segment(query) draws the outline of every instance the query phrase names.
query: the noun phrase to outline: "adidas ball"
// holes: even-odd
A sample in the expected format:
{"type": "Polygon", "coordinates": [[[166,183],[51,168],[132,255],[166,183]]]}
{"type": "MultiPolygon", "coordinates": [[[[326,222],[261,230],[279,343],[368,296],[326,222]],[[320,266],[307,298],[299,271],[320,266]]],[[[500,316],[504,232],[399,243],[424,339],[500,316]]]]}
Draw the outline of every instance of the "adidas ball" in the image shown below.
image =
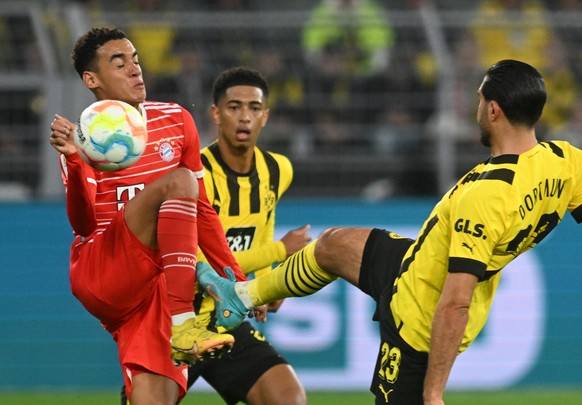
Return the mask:
{"type": "Polygon", "coordinates": [[[82,159],[91,166],[98,170],[107,172],[114,171],[129,167],[137,161],[144,152],[147,142],[147,132],[145,120],[137,109],[127,103],[116,100],[101,100],[92,104],[84,110],[80,116],[74,138],[75,143],[82,159]]]}

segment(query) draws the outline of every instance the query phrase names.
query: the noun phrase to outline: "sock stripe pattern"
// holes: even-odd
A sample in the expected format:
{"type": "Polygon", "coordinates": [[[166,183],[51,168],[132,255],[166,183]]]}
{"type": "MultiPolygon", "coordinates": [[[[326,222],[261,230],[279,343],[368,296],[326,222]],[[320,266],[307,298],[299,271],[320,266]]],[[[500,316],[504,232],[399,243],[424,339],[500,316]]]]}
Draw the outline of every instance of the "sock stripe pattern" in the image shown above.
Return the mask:
{"type": "Polygon", "coordinates": [[[287,289],[292,292],[295,296],[303,296],[312,294],[320,290],[336,278],[323,271],[315,262],[313,254],[315,244],[312,249],[303,249],[291,256],[289,259],[285,280],[287,289]]]}
{"type": "Polygon", "coordinates": [[[159,213],[176,213],[185,215],[190,216],[190,215],[196,217],[197,213],[197,206],[195,202],[186,200],[176,200],[168,200],[162,203],[160,208],[159,213]]]}
{"type": "Polygon", "coordinates": [[[313,241],[301,250],[292,255],[271,272],[248,282],[248,293],[251,298],[254,305],[261,305],[270,302],[288,297],[298,297],[310,295],[318,291],[338,278],[320,267],[315,257],[315,249],[316,241],[313,241]]]}

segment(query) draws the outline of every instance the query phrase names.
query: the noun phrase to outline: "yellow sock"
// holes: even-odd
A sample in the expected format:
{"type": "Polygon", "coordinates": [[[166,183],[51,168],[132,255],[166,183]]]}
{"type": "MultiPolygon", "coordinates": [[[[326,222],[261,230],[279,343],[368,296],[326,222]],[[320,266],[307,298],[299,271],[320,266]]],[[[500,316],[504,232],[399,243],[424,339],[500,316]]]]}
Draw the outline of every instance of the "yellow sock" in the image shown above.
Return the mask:
{"type": "Polygon", "coordinates": [[[315,248],[317,240],[314,240],[304,248],[294,254],[278,266],[271,272],[248,282],[248,292],[254,305],[261,305],[288,297],[298,297],[310,295],[318,291],[338,278],[322,269],[315,260],[315,248]]]}

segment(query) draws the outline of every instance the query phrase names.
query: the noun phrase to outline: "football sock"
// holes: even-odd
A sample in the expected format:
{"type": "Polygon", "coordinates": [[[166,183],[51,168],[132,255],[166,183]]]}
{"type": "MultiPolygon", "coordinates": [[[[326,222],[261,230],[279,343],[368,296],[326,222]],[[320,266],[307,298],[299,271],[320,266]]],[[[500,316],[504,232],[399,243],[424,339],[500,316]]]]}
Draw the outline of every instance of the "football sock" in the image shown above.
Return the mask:
{"type": "Polygon", "coordinates": [[[247,290],[255,306],[264,304],[288,297],[298,297],[310,295],[318,291],[338,278],[322,269],[318,264],[315,257],[316,239],[305,247],[291,256],[269,273],[256,279],[247,282],[247,290]]]}
{"type": "Polygon", "coordinates": [[[158,216],[158,222],[157,237],[169,294],[171,315],[179,314],[193,311],[193,305],[198,242],[197,229],[197,211],[196,200],[187,198],[170,199],[162,203],[158,216]]]}

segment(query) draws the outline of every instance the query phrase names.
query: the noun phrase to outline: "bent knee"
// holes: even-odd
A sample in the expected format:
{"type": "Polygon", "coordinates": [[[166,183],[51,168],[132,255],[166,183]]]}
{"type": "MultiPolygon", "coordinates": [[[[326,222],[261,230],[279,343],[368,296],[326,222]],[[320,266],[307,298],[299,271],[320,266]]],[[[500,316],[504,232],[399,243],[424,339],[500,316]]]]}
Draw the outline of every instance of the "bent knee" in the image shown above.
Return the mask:
{"type": "Polygon", "coordinates": [[[372,228],[336,227],[332,227],[324,231],[318,238],[315,250],[315,256],[318,264],[324,269],[332,274],[351,280],[359,272],[364,248],[372,228]]]}
{"type": "Polygon", "coordinates": [[[167,174],[165,178],[164,191],[166,198],[189,198],[198,199],[199,194],[198,181],[192,171],[186,168],[178,168],[167,174]]]}
{"type": "Polygon", "coordinates": [[[323,268],[325,268],[334,263],[334,259],[338,253],[337,249],[343,235],[345,228],[335,227],[331,227],[322,232],[317,239],[315,250],[316,259],[319,265],[323,268]]]}

